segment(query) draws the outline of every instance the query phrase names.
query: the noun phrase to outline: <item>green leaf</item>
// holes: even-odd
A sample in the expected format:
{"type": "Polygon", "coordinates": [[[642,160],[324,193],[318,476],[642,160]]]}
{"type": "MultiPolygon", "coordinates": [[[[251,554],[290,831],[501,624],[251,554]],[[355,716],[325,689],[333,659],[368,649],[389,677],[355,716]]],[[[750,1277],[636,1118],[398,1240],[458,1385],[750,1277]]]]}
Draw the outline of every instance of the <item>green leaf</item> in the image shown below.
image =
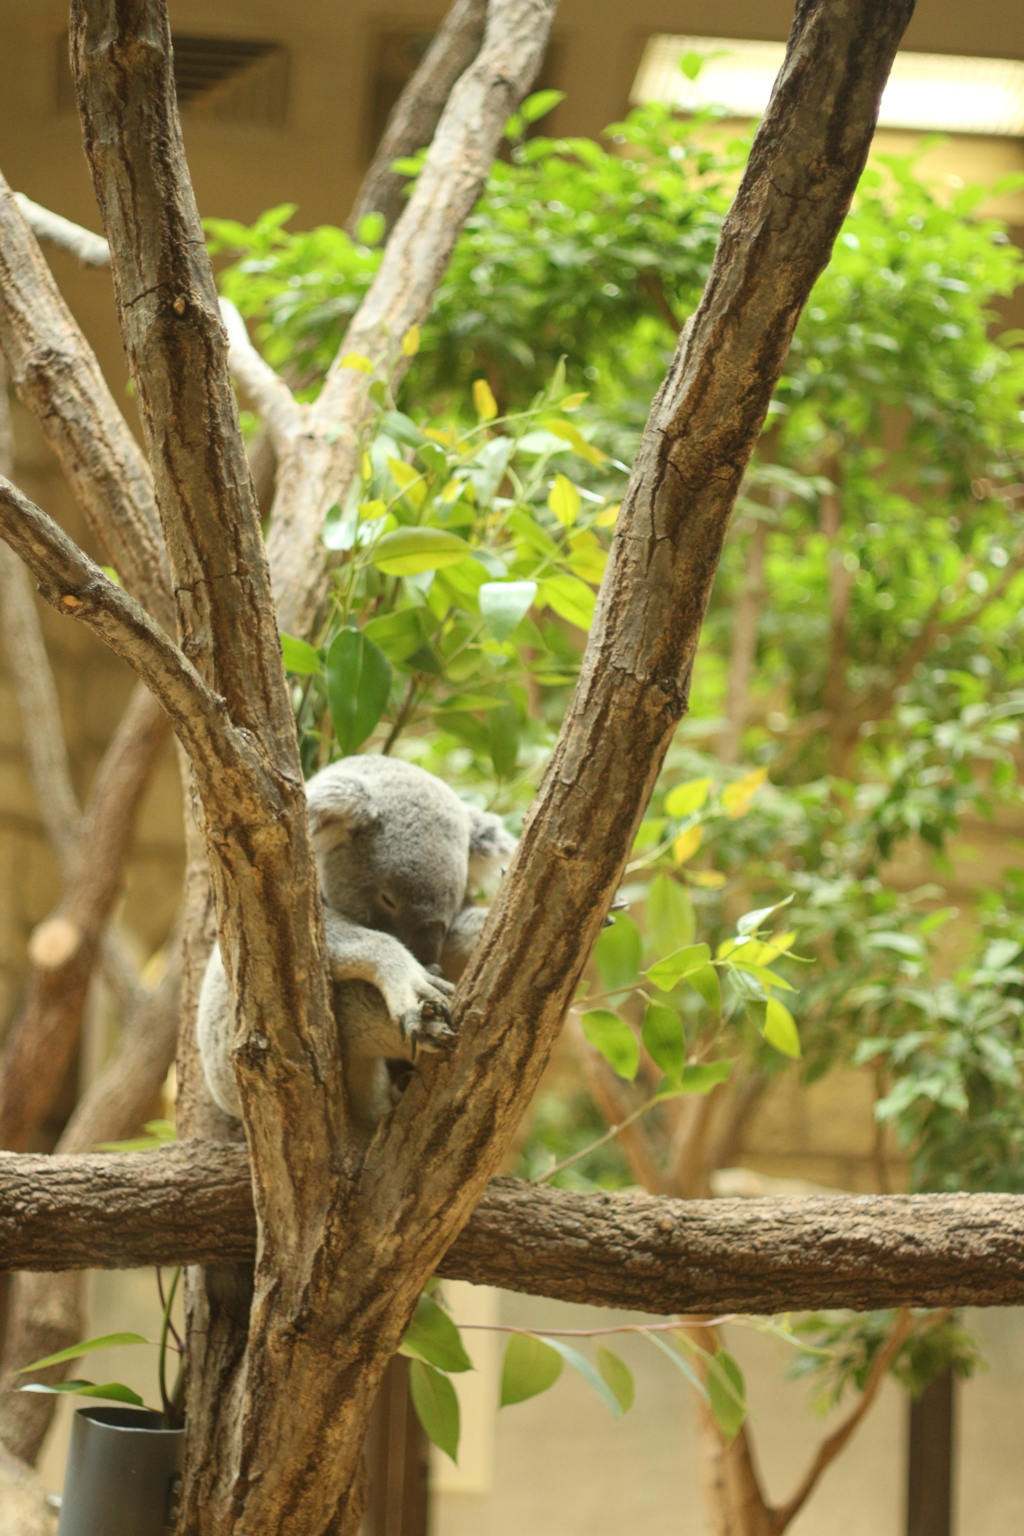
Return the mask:
{"type": "Polygon", "coordinates": [[[490,633],[501,642],[510,638],[532,605],[538,590],[537,583],[532,581],[508,581],[504,582],[486,582],[479,587],[478,598],[481,615],[490,633]]]}
{"type": "Polygon", "coordinates": [[[622,1413],[628,1412],[635,1399],[635,1384],[631,1371],[618,1355],[602,1346],[598,1346],[596,1352],[597,1368],[601,1376],[615,1397],[622,1413]]]}
{"type": "Polygon", "coordinates": [[[692,986],[715,1012],[721,1012],[722,1003],[720,977],[715,966],[707,964],[687,973],[685,979],[688,985],[692,986]]]}
{"type": "Polygon", "coordinates": [[[474,1368],[466,1351],[458,1328],[444,1308],[425,1293],[420,1297],[414,1316],[405,1333],[399,1348],[399,1353],[425,1362],[443,1371],[464,1372],[474,1368]]]}
{"type": "Polygon", "coordinates": [[[707,1390],[689,1363],[659,1334],[643,1329],[641,1331],[655,1347],[665,1354],[680,1371],[694,1389],[706,1402],[710,1398],[707,1390]]]}
{"type": "Polygon", "coordinates": [[[345,628],[336,635],[328,650],[325,667],[328,701],[339,747],[343,755],[351,755],[369,737],[379,721],[388,702],[392,678],[391,664],[379,646],[358,630],[345,628]]]}
{"type": "Polygon", "coordinates": [[[765,966],[742,958],[743,950],[735,950],[730,957],[730,963],[734,968],[754,976],[761,984],[768,994],[774,986],[782,990],[792,991],[796,990],[791,984],[769,968],[765,966]]]}
{"type": "Polygon", "coordinates": [[[71,1346],[60,1351],[42,1358],[18,1369],[14,1374],[20,1374],[41,1369],[68,1361],[102,1349],[137,1344],[150,1344],[154,1342],[136,1333],[122,1332],[103,1336],[71,1346]]]}
{"type": "Polygon", "coordinates": [[[555,476],[548,498],[548,506],[562,525],[569,527],[576,521],[581,505],[581,498],[578,490],[566,476],[560,473],[555,476]]]}
{"type": "Polygon", "coordinates": [[[786,899],[766,908],[754,910],[741,917],[736,924],[737,933],[741,936],[750,936],[757,932],[769,916],[792,902],[794,896],[790,895],[786,899]]]}
{"type": "Polygon", "coordinates": [[[711,955],[709,945],[702,943],[685,946],[649,967],[647,973],[648,979],[662,991],[668,992],[681,980],[709,965],[711,955]]]}
{"type": "Polygon", "coordinates": [[[677,1080],[681,1078],[685,1062],[685,1039],[680,1018],[675,1011],[660,1003],[650,1002],[647,1007],[642,1028],[642,1037],[644,1046],[651,1058],[669,1078],[677,1080]]]}
{"type": "Polygon", "coordinates": [[[400,663],[412,656],[426,642],[427,634],[423,611],[419,608],[407,608],[380,615],[367,623],[363,630],[363,634],[381,648],[392,662],[400,663]]]}
{"type": "Polygon", "coordinates": [[[699,810],[706,802],[713,780],[709,776],[678,785],[667,794],[665,800],[665,810],[668,815],[675,818],[684,819],[699,810]]]}
{"type": "Polygon", "coordinates": [[[745,1386],[743,1375],[735,1359],[721,1348],[708,1362],[707,1387],[711,1411],[715,1421],[727,1442],[731,1443],[742,1426],[746,1417],[745,1386]]]}
{"type": "Polygon", "coordinates": [[[454,1387],[446,1375],[419,1359],[411,1361],[409,1377],[410,1391],[418,1418],[428,1437],[456,1463],[460,1433],[460,1413],[458,1400],[454,1387]]]}
{"type": "Polygon", "coordinates": [[[632,919],[622,913],[616,913],[611,926],[602,929],[595,946],[594,956],[606,991],[618,991],[630,988],[637,982],[642,952],[642,940],[639,928],[632,919]]]}
{"type": "Polygon", "coordinates": [[[563,1358],[551,1345],[529,1334],[516,1333],[511,1336],[505,1354],[501,1380],[499,1406],[504,1407],[526,1400],[547,1390],[557,1381],[563,1368],[563,1358]]]}
{"type": "Polygon", "coordinates": [[[491,708],[487,718],[490,754],[496,777],[500,780],[510,778],[517,768],[520,736],[520,723],[518,709],[509,701],[504,701],[491,708]]]}
{"type": "Polygon", "coordinates": [[[399,528],[383,535],[374,546],[370,557],[374,565],[386,574],[400,576],[412,575],[453,565],[471,555],[470,545],[456,534],[439,528],[411,526],[399,528]]]}
{"type": "Polygon", "coordinates": [[[652,880],[648,889],[646,910],[648,935],[656,954],[666,956],[693,942],[696,926],[692,901],[685,887],[667,874],[660,873],[652,880]]]}
{"type": "Polygon", "coordinates": [[[537,121],[555,108],[565,98],[566,92],[553,89],[546,89],[534,93],[524,99],[519,110],[525,122],[530,123],[537,121]]]}
{"type": "Polygon", "coordinates": [[[303,640],[281,632],[280,637],[283,661],[287,672],[305,675],[321,672],[322,662],[319,650],[303,640]]]}
{"type": "Polygon", "coordinates": [[[628,1080],[634,1080],[639,1064],[639,1044],[630,1026],[615,1013],[603,1008],[583,1013],[581,1021],[583,1032],[587,1040],[609,1063],[618,1075],[628,1080]]]}
{"type": "Polygon", "coordinates": [[[777,999],[769,997],[767,1001],[764,1031],[764,1038],[780,1052],[790,1057],[797,1058],[801,1057],[801,1044],[796,1024],[789,1010],[777,999]]]}
{"type": "Polygon", "coordinates": [[[730,1060],[722,1059],[713,1062],[690,1064],[685,1067],[682,1075],[681,1086],[684,1092],[702,1095],[709,1093],[716,1086],[727,1081],[731,1074],[734,1063],[730,1060]]]}
{"type": "Polygon", "coordinates": [[[571,1365],[606,1403],[616,1420],[620,1418],[624,1410],[617,1395],[592,1363],[577,1350],[560,1339],[547,1336],[544,1340],[571,1365]]]}
{"type": "Polygon", "coordinates": [[[592,588],[576,577],[569,575],[558,575],[543,582],[541,589],[542,600],[560,617],[584,631],[589,631],[596,604],[596,596],[592,588]]]}
{"type": "Polygon", "coordinates": [[[374,246],[378,244],[384,234],[386,223],[384,216],[378,212],[372,212],[363,216],[359,221],[356,228],[356,239],[361,243],[368,246],[374,246]]]}
{"type": "Polygon", "coordinates": [[[145,1407],[144,1400],[130,1388],[120,1383],[95,1384],[85,1380],[76,1380],[53,1385],[34,1383],[24,1385],[19,1390],[23,1392],[30,1392],[48,1395],[81,1395],[126,1403],[140,1407],[145,1407]]]}

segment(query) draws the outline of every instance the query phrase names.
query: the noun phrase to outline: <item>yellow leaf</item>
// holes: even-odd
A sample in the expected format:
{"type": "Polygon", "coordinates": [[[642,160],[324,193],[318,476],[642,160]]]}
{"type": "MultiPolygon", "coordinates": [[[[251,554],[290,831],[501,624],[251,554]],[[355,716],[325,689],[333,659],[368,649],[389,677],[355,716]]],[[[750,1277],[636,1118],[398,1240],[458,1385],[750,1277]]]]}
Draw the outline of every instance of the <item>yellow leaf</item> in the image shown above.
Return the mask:
{"type": "Polygon", "coordinates": [[[361,477],[364,482],[368,482],[372,480],[373,476],[373,465],[369,454],[364,451],[361,456],[361,477]]]}
{"type": "Polygon", "coordinates": [[[620,504],[615,504],[604,509],[597,514],[595,521],[598,527],[614,527],[616,523],[620,509],[620,504]]]}
{"type": "Polygon", "coordinates": [[[387,462],[388,470],[408,501],[416,508],[421,507],[426,495],[426,489],[422,474],[411,466],[398,459],[389,458],[387,462]]]}
{"type": "Polygon", "coordinates": [[[539,425],[570,444],[576,453],[595,465],[600,465],[606,461],[607,455],[586,440],[575,425],[555,418],[540,418],[539,425]]]}
{"type": "Polygon", "coordinates": [[[665,809],[668,815],[682,819],[694,813],[704,805],[713,782],[709,776],[678,785],[668,792],[665,801],[665,809]]]}
{"type": "Polygon", "coordinates": [[[560,404],[560,409],[566,411],[578,408],[589,397],[587,392],[568,395],[560,404]]]}
{"type": "Polygon", "coordinates": [[[580,510],[581,500],[578,490],[564,474],[557,474],[548,497],[548,506],[562,524],[567,527],[572,525],[580,510]]]}
{"type": "Polygon", "coordinates": [[[682,864],[695,854],[701,845],[703,838],[703,827],[697,825],[680,834],[674,841],[672,849],[674,859],[678,864],[682,864]]]}
{"type": "Polygon", "coordinates": [[[472,391],[475,408],[480,419],[486,421],[494,419],[498,413],[498,407],[489,385],[485,379],[478,379],[473,382],[472,391]]]}
{"type": "Polygon", "coordinates": [[[353,353],[348,353],[341,360],[340,367],[353,369],[366,373],[373,373],[374,365],[371,360],[361,354],[353,353]]]}
{"type": "Polygon", "coordinates": [[[726,882],[726,876],[719,871],[708,870],[700,871],[686,872],[686,879],[692,884],[704,889],[714,890],[722,888],[726,882]]]}
{"type": "Polygon", "coordinates": [[[764,767],[753,771],[730,784],[722,791],[721,800],[723,808],[731,819],[737,819],[748,812],[752,800],[757,791],[767,780],[768,769],[764,767]]]}
{"type": "Polygon", "coordinates": [[[360,503],[358,509],[359,520],[374,519],[385,515],[387,511],[386,503],[380,498],[366,502],[360,503]]]}
{"type": "Polygon", "coordinates": [[[451,447],[455,444],[457,435],[454,426],[450,426],[443,429],[434,429],[428,428],[424,429],[424,435],[445,447],[451,447]]]}
{"type": "Polygon", "coordinates": [[[401,347],[405,356],[412,357],[418,352],[420,344],[420,327],[414,324],[410,327],[402,338],[401,347]]]}
{"type": "Polygon", "coordinates": [[[449,505],[457,500],[463,487],[463,482],[456,479],[451,479],[446,483],[441,492],[441,499],[444,504],[449,505]]]}
{"type": "Polygon", "coordinates": [[[574,551],[570,554],[567,564],[574,574],[591,583],[599,585],[603,577],[608,558],[607,551],[585,547],[574,551]]]}

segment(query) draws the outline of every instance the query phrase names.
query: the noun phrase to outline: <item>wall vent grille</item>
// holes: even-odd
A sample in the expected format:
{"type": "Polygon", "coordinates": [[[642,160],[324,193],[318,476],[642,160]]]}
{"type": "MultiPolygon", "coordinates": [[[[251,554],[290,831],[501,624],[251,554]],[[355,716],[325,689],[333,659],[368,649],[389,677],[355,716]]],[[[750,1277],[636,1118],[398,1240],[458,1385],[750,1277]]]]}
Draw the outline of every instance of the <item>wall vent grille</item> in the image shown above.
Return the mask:
{"type": "MultiPolygon", "coordinates": [[[[173,34],[174,73],[178,102],[183,117],[247,126],[282,127],[286,121],[289,77],[289,53],[281,44],[261,40],[178,34],[173,34]]],[[[57,107],[59,111],[75,110],[76,104],[65,36],[58,41],[57,107]]]]}

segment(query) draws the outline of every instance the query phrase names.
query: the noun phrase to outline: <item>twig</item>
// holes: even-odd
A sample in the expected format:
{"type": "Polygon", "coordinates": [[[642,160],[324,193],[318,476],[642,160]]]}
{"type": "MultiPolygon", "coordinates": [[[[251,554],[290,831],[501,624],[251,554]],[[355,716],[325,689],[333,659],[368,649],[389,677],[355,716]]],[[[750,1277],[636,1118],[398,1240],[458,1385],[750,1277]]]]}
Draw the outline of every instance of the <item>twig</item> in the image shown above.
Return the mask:
{"type": "Polygon", "coordinates": [[[27,223],[37,238],[59,247],[75,257],[86,267],[101,268],[110,266],[110,248],[106,239],[39,205],[22,193],[15,192],[14,199],[27,223]]]}
{"type": "Polygon", "coordinates": [[[806,1502],[824,1472],[845,1446],[872,1405],[893,1362],[911,1333],[920,1325],[908,1308],[902,1308],[886,1342],[877,1353],[859,1402],[839,1427],[822,1441],[796,1492],[784,1505],[776,1507],[771,1514],[771,1536],[781,1536],[806,1502]]]}

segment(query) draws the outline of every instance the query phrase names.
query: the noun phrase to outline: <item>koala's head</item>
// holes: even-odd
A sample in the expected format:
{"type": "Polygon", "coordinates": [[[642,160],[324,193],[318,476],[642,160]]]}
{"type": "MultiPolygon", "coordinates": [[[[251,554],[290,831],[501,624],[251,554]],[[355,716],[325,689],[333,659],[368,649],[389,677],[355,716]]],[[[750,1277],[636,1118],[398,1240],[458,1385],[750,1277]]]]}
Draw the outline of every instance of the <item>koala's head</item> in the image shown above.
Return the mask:
{"type": "Polygon", "coordinates": [[[442,780],[422,769],[396,759],[367,754],[343,759],[317,774],[307,783],[310,823],[324,901],[354,923],[393,934],[424,964],[436,963],[448,928],[464,903],[471,865],[475,884],[488,863],[507,858],[514,843],[497,818],[467,807],[442,780]]]}

